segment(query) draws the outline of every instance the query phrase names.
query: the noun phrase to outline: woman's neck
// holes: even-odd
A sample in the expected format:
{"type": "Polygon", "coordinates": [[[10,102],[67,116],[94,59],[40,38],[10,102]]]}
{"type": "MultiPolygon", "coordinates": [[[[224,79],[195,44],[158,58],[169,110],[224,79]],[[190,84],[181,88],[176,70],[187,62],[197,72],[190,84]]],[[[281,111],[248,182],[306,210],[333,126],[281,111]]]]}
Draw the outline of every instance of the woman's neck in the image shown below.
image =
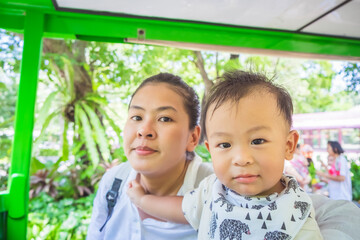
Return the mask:
{"type": "Polygon", "coordinates": [[[172,196],[177,195],[177,193],[183,184],[187,169],[189,161],[184,161],[178,166],[169,171],[167,171],[159,176],[148,176],[141,174],[140,182],[146,191],[152,194],[159,196],[172,196]]]}

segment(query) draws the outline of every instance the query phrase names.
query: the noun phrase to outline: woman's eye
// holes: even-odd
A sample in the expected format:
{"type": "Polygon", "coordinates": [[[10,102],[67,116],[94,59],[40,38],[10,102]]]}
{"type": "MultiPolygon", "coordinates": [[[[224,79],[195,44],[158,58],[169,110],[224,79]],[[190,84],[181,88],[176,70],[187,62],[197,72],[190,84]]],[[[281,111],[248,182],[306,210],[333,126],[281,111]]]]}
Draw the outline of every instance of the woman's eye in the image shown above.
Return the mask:
{"type": "Polygon", "coordinates": [[[251,144],[253,145],[257,145],[265,143],[265,140],[263,139],[256,139],[252,141],[251,144]]]}
{"type": "Polygon", "coordinates": [[[170,118],[168,117],[163,117],[159,118],[159,121],[164,122],[169,122],[174,121],[170,118]]]}
{"type": "Polygon", "coordinates": [[[218,147],[222,149],[229,148],[231,147],[231,144],[229,143],[222,143],[218,144],[218,147]]]}
{"type": "Polygon", "coordinates": [[[135,121],[139,121],[143,119],[139,116],[132,116],[131,119],[135,121]]]}

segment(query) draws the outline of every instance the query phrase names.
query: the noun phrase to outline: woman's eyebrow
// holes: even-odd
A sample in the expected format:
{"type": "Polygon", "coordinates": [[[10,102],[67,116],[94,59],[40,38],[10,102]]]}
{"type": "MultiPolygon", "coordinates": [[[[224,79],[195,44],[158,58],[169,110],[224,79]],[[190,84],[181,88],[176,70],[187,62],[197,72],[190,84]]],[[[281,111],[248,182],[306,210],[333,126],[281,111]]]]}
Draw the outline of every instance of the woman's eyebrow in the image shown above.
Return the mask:
{"type": "MultiPolygon", "coordinates": [[[[174,107],[170,106],[162,106],[155,109],[156,112],[160,112],[164,111],[169,110],[177,112],[177,111],[174,107]]],[[[146,110],[142,107],[137,105],[132,105],[128,108],[131,109],[133,109],[145,111],[146,110]]]]}
{"type": "Polygon", "coordinates": [[[128,108],[131,109],[144,110],[146,110],[144,108],[137,105],[132,105],[128,108]]]}
{"type": "Polygon", "coordinates": [[[177,112],[177,111],[174,107],[170,106],[163,106],[158,108],[155,110],[159,112],[162,111],[171,110],[177,112]]]}

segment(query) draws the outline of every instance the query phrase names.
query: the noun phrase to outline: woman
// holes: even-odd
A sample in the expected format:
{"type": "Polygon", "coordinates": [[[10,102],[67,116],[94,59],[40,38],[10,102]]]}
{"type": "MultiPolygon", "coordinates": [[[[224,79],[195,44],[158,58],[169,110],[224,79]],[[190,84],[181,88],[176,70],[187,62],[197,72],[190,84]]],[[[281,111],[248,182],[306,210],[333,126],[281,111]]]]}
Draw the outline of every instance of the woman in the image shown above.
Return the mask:
{"type": "MultiPolygon", "coordinates": [[[[145,80],[138,88],[133,95],[129,105],[128,116],[124,129],[124,151],[133,169],[126,180],[125,189],[128,181],[135,179],[136,172],[140,173],[140,182],[148,192],[158,195],[182,195],[187,191],[195,188],[196,177],[201,169],[203,178],[211,173],[211,168],[207,167],[196,159],[193,152],[199,140],[200,135],[199,118],[199,101],[195,91],[178,77],[167,73],[161,73],[145,80]]],[[[126,194],[126,190],[119,193],[119,199],[114,208],[112,215],[101,232],[99,231],[105,223],[108,213],[106,198],[106,193],[111,187],[115,173],[122,164],[105,174],[102,180],[96,197],[94,201],[94,208],[87,239],[173,239],[197,239],[197,233],[188,225],[163,222],[146,214],[132,204],[126,194]]]]}
{"type": "Polygon", "coordinates": [[[300,150],[300,146],[298,143],[293,158],[291,161],[285,161],[285,173],[294,176],[298,182],[301,188],[302,188],[307,191],[308,186],[309,182],[310,184],[311,178],[309,174],[307,163],[308,165],[308,163],[306,159],[302,154],[300,150]]]}
{"type": "Polygon", "coordinates": [[[338,141],[328,141],[327,149],[330,159],[334,159],[335,162],[332,165],[334,169],[333,173],[317,171],[317,175],[323,178],[328,181],[329,198],[337,200],[347,200],[352,201],[352,191],[350,171],[348,165],[347,161],[343,154],[344,151],[338,141]]]}
{"type": "MultiPolygon", "coordinates": [[[[132,204],[126,193],[128,182],[135,179],[136,173],[140,172],[140,183],[150,193],[158,195],[182,195],[187,191],[196,187],[201,179],[211,174],[211,170],[194,155],[193,151],[199,141],[200,129],[198,125],[199,111],[199,101],[195,91],[178,77],[167,73],[161,73],[145,80],[138,88],[133,95],[130,103],[128,117],[124,129],[124,147],[125,153],[131,165],[131,170],[123,179],[123,189],[120,188],[119,195],[114,198],[118,200],[112,211],[108,212],[108,203],[106,199],[107,192],[111,189],[116,173],[127,164],[122,164],[113,168],[103,176],[95,199],[91,221],[86,239],[91,240],[107,239],[126,240],[132,239],[140,240],[158,240],[197,239],[197,233],[189,225],[164,222],[147,215],[132,204]]],[[[353,214],[359,211],[355,206],[348,204],[339,209],[335,201],[329,201],[323,196],[311,197],[316,210],[320,208],[321,212],[316,217],[322,233],[326,239],[340,239],[344,232],[356,236],[358,230],[351,224],[339,224],[339,221],[350,221],[356,226],[360,221],[360,213],[349,219],[347,213],[353,214]],[[328,218],[329,213],[334,217],[328,218]]]]}

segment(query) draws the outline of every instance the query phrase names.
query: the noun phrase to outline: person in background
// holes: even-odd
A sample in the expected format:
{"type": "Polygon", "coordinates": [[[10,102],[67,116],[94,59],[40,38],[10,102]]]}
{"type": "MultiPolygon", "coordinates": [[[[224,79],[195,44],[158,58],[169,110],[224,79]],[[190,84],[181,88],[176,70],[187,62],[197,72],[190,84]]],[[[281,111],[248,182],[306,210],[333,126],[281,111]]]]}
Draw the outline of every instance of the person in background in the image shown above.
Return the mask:
{"type": "Polygon", "coordinates": [[[330,168],[331,173],[327,172],[317,171],[318,176],[324,179],[328,182],[328,189],[330,198],[336,200],[347,200],[352,201],[352,191],[350,171],[347,161],[344,155],[344,151],[339,142],[335,141],[328,141],[327,150],[329,155],[330,161],[333,157],[333,162],[331,166],[333,169],[330,168]]]}
{"type": "Polygon", "coordinates": [[[301,154],[306,158],[307,162],[307,166],[310,167],[313,163],[312,157],[313,155],[313,149],[310,145],[306,144],[301,147],[301,154]]]}
{"type": "Polygon", "coordinates": [[[300,150],[300,144],[297,144],[293,159],[290,161],[285,161],[285,173],[291,175],[295,177],[299,184],[304,190],[308,191],[308,184],[310,183],[311,179],[308,169],[308,164],[307,160],[302,154],[300,150]]]}
{"type": "Polygon", "coordinates": [[[323,161],[319,161],[321,162],[321,166],[331,175],[334,176],[339,176],[340,174],[340,167],[339,163],[341,162],[336,162],[336,158],[334,156],[328,155],[327,159],[327,163],[326,165],[323,161]]]}

